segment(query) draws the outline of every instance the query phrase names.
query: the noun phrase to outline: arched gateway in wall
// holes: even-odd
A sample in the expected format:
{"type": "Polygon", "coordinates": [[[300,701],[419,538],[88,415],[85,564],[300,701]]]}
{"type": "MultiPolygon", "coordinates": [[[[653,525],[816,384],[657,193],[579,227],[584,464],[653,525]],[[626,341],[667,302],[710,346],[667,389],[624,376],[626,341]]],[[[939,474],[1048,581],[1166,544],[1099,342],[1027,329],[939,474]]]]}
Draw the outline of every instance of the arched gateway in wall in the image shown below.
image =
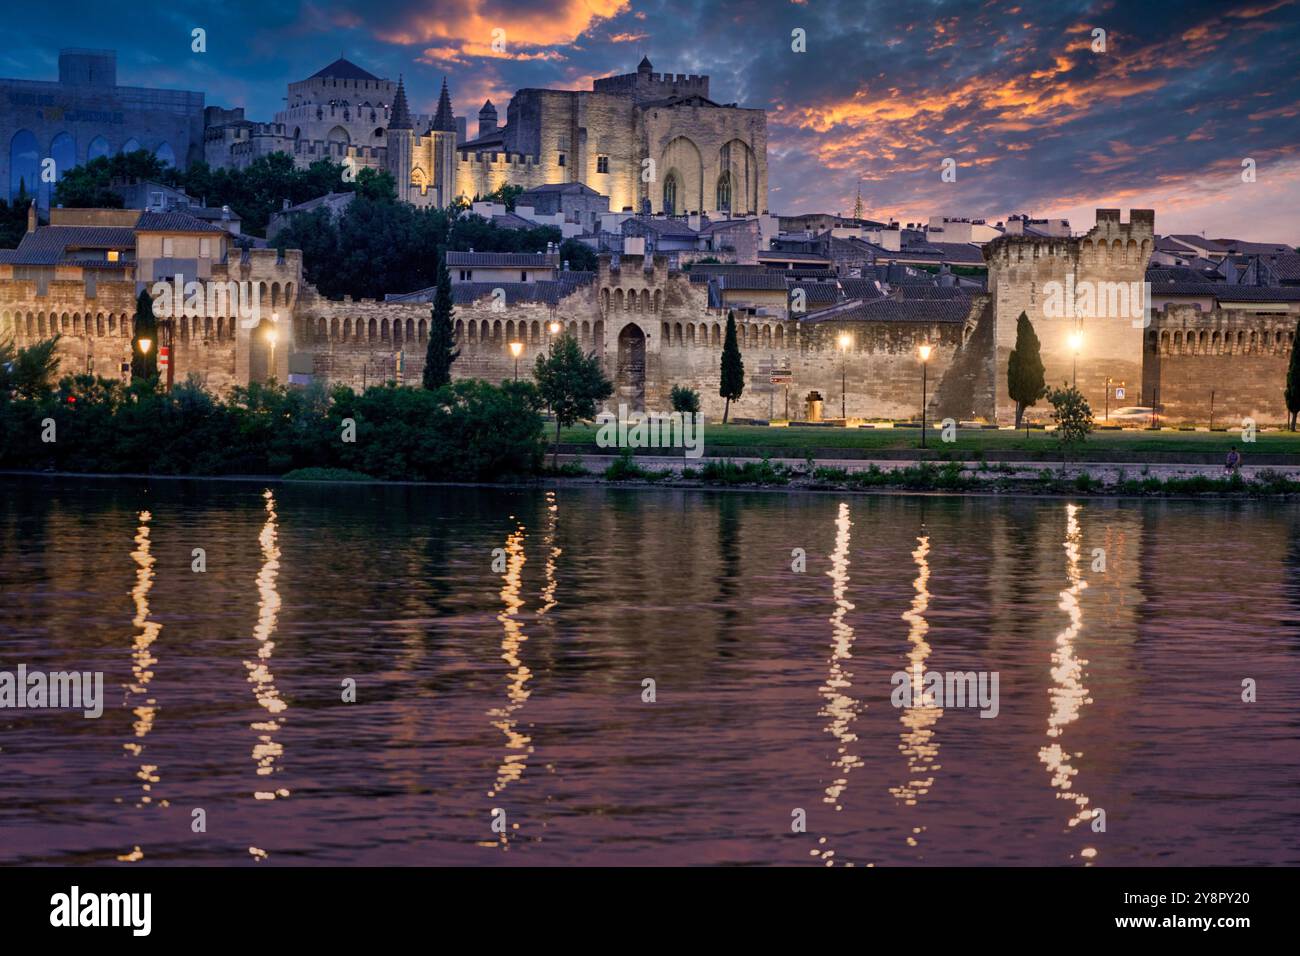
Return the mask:
{"type": "Polygon", "coordinates": [[[644,333],[636,323],[628,323],[618,334],[618,360],[616,378],[615,402],[625,404],[631,409],[644,409],[645,393],[646,338],[644,333]]]}

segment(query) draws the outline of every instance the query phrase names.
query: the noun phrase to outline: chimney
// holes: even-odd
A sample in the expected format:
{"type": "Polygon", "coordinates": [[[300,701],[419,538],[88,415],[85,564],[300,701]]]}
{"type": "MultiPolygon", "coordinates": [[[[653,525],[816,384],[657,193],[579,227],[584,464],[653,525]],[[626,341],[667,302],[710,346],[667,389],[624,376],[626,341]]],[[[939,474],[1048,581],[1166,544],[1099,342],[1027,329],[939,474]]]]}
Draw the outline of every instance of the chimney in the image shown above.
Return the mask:
{"type": "Polygon", "coordinates": [[[287,197],[282,200],[282,211],[288,211],[290,207],[290,201],[287,197]]]}
{"type": "Polygon", "coordinates": [[[27,233],[30,234],[35,232],[37,228],[37,209],[35,199],[33,199],[29,207],[27,221],[27,233]]]}
{"type": "Polygon", "coordinates": [[[223,203],[222,210],[222,220],[226,222],[230,221],[231,217],[231,210],[229,205],[223,203]]]}

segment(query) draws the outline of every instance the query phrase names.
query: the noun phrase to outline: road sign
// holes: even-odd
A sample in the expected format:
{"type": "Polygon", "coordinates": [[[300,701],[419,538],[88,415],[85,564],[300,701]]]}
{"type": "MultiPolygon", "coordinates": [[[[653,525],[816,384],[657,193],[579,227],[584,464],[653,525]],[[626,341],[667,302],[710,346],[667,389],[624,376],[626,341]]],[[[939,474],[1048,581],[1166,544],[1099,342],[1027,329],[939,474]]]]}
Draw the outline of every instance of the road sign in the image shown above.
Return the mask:
{"type": "Polygon", "coordinates": [[[1118,387],[1118,385],[1115,389],[1115,398],[1118,400],[1123,400],[1126,396],[1126,391],[1124,387],[1118,387]]]}
{"type": "Polygon", "coordinates": [[[777,385],[783,384],[787,385],[793,383],[793,376],[788,372],[775,372],[770,375],[770,384],[777,385]]]}

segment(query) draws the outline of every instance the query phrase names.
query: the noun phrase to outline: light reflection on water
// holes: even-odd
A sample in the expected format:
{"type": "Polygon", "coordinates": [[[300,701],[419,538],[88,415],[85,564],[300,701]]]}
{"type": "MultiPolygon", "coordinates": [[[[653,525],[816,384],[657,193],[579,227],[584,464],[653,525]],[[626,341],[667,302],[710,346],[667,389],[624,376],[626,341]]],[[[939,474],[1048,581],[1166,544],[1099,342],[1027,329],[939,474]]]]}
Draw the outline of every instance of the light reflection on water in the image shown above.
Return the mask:
{"type": "Polygon", "coordinates": [[[1041,864],[1068,866],[1300,862],[1300,830],[1292,810],[1300,774],[1294,715],[1300,696],[1300,509],[1291,504],[872,497],[588,489],[522,490],[213,483],[4,479],[0,487],[0,668],[103,670],[111,694],[100,721],[68,712],[0,710],[0,862],[268,864],[496,863],[1041,864]],[[918,662],[925,671],[1000,671],[1000,714],[989,721],[970,708],[892,708],[890,674],[918,662]],[[1268,688],[1253,705],[1239,700],[1244,676],[1268,688]],[[791,808],[808,807],[807,833],[791,833],[791,808]],[[190,830],[193,807],[207,810],[208,832],[190,830]],[[1106,809],[1107,832],[1091,831],[1091,808],[1106,809]],[[790,570],[794,547],[808,553],[807,574],[790,570]],[[206,548],[207,572],[191,571],[192,548],[206,548]],[[657,702],[641,702],[644,677],[657,679],[657,702]],[[357,702],[340,702],[343,679],[357,680],[357,702]],[[507,830],[491,831],[491,809],[506,810],[507,830]],[[1106,571],[1092,568],[1095,547],[1107,549],[1106,571]]]}

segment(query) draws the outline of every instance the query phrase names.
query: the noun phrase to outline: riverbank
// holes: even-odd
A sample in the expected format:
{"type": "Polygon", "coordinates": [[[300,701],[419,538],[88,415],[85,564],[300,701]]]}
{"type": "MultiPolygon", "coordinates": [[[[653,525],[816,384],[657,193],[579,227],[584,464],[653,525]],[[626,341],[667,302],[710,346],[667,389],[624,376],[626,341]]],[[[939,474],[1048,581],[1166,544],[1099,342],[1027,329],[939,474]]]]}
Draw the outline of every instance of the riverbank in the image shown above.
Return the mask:
{"type": "Polygon", "coordinates": [[[1300,471],[1255,467],[1231,476],[1204,466],[1099,466],[1080,462],[1057,468],[1037,468],[967,462],[816,462],[785,460],[706,459],[688,464],[681,459],[651,459],[626,456],[590,462],[578,456],[561,456],[561,465],[537,475],[496,482],[436,482],[380,479],[354,472],[339,474],[327,469],[303,469],[283,475],[176,476],[172,475],[0,470],[0,478],[112,480],[161,480],[171,482],[252,482],[270,485],[382,485],[436,487],[496,487],[500,488],[605,487],[657,489],[743,490],[869,494],[941,494],[1011,496],[1082,496],[1300,500],[1300,471]]]}

